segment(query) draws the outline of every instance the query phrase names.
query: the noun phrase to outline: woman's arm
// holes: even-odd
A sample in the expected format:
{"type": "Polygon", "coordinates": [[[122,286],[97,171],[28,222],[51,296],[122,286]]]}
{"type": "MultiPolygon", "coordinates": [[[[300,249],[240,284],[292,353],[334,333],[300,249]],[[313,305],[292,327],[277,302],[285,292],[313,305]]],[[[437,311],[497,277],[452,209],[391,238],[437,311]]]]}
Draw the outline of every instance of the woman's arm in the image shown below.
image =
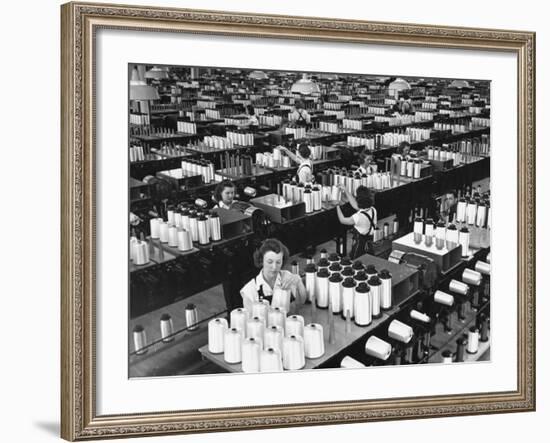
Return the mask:
{"type": "Polygon", "coordinates": [[[285,147],[281,147],[281,151],[282,149],[290,159],[296,163],[300,163],[300,161],[296,155],[287,148],[285,147]]]}
{"type": "Polygon", "coordinates": [[[344,192],[348,200],[351,205],[356,211],[359,210],[356,199],[355,198],[352,194],[348,192],[347,188],[343,185],[339,185],[340,189],[344,192]]]}
{"type": "Polygon", "coordinates": [[[306,302],[307,298],[307,291],[304,284],[300,278],[299,277],[298,282],[296,288],[297,289],[298,297],[296,297],[302,304],[306,302]]]}
{"type": "Polygon", "coordinates": [[[239,291],[243,300],[243,306],[247,311],[250,316],[252,310],[252,306],[254,302],[258,300],[258,295],[255,283],[253,278],[239,291]]]}
{"type": "Polygon", "coordinates": [[[354,221],[353,217],[345,217],[342,212],[340,206],[338,206],[336,207],[337,211],[337,215],[340,222],[341,223],[345,225],[351,225],[351,226],[355,225],[355,221],[354,221]]]}

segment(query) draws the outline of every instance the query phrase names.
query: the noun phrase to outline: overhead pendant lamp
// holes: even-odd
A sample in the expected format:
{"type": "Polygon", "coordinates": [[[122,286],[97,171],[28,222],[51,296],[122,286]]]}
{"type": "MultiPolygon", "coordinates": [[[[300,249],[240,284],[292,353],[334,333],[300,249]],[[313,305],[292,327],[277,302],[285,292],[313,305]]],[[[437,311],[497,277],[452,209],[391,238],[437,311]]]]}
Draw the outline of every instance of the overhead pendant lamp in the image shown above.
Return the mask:
{"type": "Polygon", "coordinates": [[[167,69],[168,68],[160,68],[156,66],[154,66],[154,67],[145,73],[145,78],[148,79],[162,80],[170,78],[169,77],[167,69]]]}
{"type": "Polygon", "coordinates": [[[392,97],[398,98],[400,92],[402,91],[411,89],[411,87],[409,83],[405,80],[401,78],[397,78],[388,85],[388,89],[389,95],[394,96],[392,97]]]}
{"type": "Polygon", "coordinates": [[[141,79],[140,78],[137,67],[132,68],[132,74],[130,82],[130,100],[146,101],[153,100],[157,100],[160,98],[157,89],[153,87],[146,84],[145,80],[141,79]]]}
{"type": "Polygon", "coordinates": [[[452,88],[458,88],[456,89],[463,88],[471,88],[471,87],[468,81],[464,80],[454,80],[450,83],[449,87],[452,88]]]}
{"type": "Polygon", "coordinates": [[[302,78],[294,83],[291,88],[291,93],[299,93],[303,95],[308,95],[314,93],[319,93],[320,89],[317,83],[308,78],[307,74],[303,74],[302,78]]]}
{"type": "Polygon", "coordinates": [[[268,79],[268,77],[266,73],[262,71],[258,70],[255,70],[255,71],[250,72],[248,76],[250,79],[257,80],[264,80],[268,79]]]}

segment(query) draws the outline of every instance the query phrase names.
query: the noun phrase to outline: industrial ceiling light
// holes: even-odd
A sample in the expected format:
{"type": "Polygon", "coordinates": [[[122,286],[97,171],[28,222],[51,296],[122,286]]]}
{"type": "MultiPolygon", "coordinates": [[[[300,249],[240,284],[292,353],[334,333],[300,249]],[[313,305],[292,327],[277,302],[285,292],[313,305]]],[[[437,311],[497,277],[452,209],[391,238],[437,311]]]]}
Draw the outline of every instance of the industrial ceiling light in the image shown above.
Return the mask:
{"type": "Polygon", "coordinates": [[[255,71],[250,72],[248,76],[250,79],[257,80],[264,80],[268,79],[268,77],[266,73],[262,71],[258,70],[255,70],[255,71]]]}
{"type": "Polygon", "coordinates": [[[145,73],[145,78],[148,79],[162,80],[170,78],[169,77],[167,69],[168,68],[160,68],[156,66],[154,66],[154,67],[145,73]]]}
{"type": "Polygon", "coordinates": [[[339,79],[338,74],[330,73],[322,73],[324,74],[320,74],[319,77],[324,80],[335,81],[336,81],[339,79]]]}
{"type": "Polygon", "coordinates": [[[133,67],[132,74],[130,82],[130,100],[144,101],[153,100],[157,100],[160,98],[157,89],[153,87],[146,84],[145,80],[141,79],[140,78],[137,67],[133,67]]]}
{"type": "Polygon", "coordinates": [[[317,83],[312,80],[308,78],[307,74],[303,74],[302,78],[294,83],[291,88],[291,93],[299,93],[305,95],[309,95],[313,93],[319,93],[320,89],[317,83]]]}
{"type": "Polygon", "coordinates": [[[401,78],[397,78],[397,79],[393,81],[389,84],[388,89],[389,95],[394,97],[397,98],[399,94],[400,91],[408,90],[412,88],[411,87],[409,83],[405,80],[401,78]]]}
{"type": "Polygon", "coordinates": [[[471,87],[468,81],[464,80],[454,80],[450,83],[449,87],[454,88],[469,88],[471,87]]]}

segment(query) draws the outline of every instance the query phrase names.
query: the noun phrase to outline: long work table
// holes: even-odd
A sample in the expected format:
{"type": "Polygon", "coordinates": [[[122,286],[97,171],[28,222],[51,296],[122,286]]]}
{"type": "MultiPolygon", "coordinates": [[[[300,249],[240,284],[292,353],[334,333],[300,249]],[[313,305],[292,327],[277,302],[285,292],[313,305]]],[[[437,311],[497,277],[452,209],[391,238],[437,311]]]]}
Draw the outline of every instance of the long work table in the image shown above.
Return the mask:
{"type": "MultiPolygon", "coordinates": [[[[382,311],[381,316],[373,320],[368,326],[362,327],[351,321],[347,321],[338,314],[331,314],[328,309],[321,309],[309,304],[300,304],[291,309],[290,315],[299,315],[303,316],[305,324],[312,323],[319,323],[323,328],[325,351],[321,357],[313,359],[306,359],[306,363],[303,369],[315,369],[372,331],[386,321],[398,311],[400,305],[404,303],[418,292],[418,271],[404,265],[400,265],[366,254],[358,258],[366,265],[373,264],[378,269],[388,269],[392,275],[392,292],[399,295],[393,299],[392,307],[386,311],[382,311]]],[[[241,363],[233,364],[227,363],[224,359],[223,354],[213,354],[208,349],[208,345],[206,344],[198,349],[203,357],[229,372],[243,372],[241,363]]]]}

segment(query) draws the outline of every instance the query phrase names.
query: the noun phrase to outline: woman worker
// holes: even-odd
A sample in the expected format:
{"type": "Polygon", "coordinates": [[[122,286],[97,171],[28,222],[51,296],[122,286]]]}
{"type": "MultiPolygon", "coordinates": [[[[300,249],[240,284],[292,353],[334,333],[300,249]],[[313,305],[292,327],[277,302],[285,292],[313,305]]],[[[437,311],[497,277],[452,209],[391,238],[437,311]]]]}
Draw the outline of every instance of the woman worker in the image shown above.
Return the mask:
{"type": "Polygon", "coordinates": [[[240,291],[243,302],[243,306],[250,314],[252,311],[252,305],[255,301],[264,300],[268,300],[273,307],[278,307],[283,309],[288,313],[291,307],[291,304],[298,296],[300,300],[306,300],[306,289],[300,277],[286,270],[281,269],[288,259],[289,255],[288,249],[278,239],[270,238],[263,241],[262,245],[254,254],[254,262],[257,267],[261,269],[258,275],[247,283],[240,291]]]}
{"type": "Polygon", "coordinates": [[[373,155],[366,150],[361,153],[359,157],[360,165],[355,172],[361,174],[361,175],[365,174],[370,175],[378,170],[377,164],[373,162],[373,155]]]}
{"type": "Polygon", "coordinates": [[[259,121],[255,114],[253,105],[249,105],[247,106],[246,107],[246,116],[248,117],[248,121],[244,123],[243,127],[257,126],[259,125],[259,121]]]}
{"type": "Polygon", "coordinates": [[[457,209],[458,201],[457,192],[453,190],[446,193],[444,197],[442,197],[439,216],[441,220],[447,223],[451,223],[455,221],[457,213],[457,209]]]}
{"type": "Polygon", "coordinates": [[[374,255],[373,244],[373,236],[377,221],[377,212],[373,204],[373,199],[371,191],[365,186],[358,187],[356,191],[356,197],[350,194],[344,186],[340,185],[340,187],[345,194],[352,207],[357,211],[351,217],[345,217],[342,212],[340,206],[337,206],[337,213],[340,223],[354,227],[353,232],[353,242],[350,257],[353,260],[366,253],[374,255]]]}
{"type": "Polygon", "coordinates": [[[310,158],[311,156],[311,151],[307,144],[303,143],[298,146],[297,154],[295,154],[286,147],[281,147],[281,150],[285,152],[291,160],[299,164],[298,169],[296,175],[298,182],[304,184],[309,184],[313,183],[314,179],[313,172],[313,164],[310,158]]]}
{"type": "Polygon", "coordinates": [[[290,112],[288,117],[289,121],[302,126],[309,127],[311,121],[311,117],[309,113],[304,109],[304,104],[301,100],[297,100],[291,114],[290,112]]]}
{"type": "Polygon", "coordinates": [[[233,204],[236,200],[235,199],[235,193],[236,189],[235,185],[232,181],[228,180],[224,180],[216,186],[213,195],[213,199],[215,202],[217,207],[225,209],[232,209],[233,204]]]}
{"type": "Polygon", "coordinates": [[[399,144],[398,150],[397,148],[397,153],[406,159],[410,158],[411,152],[411,146],[409,142],[405,141],[404,141],[399,144]]]}

